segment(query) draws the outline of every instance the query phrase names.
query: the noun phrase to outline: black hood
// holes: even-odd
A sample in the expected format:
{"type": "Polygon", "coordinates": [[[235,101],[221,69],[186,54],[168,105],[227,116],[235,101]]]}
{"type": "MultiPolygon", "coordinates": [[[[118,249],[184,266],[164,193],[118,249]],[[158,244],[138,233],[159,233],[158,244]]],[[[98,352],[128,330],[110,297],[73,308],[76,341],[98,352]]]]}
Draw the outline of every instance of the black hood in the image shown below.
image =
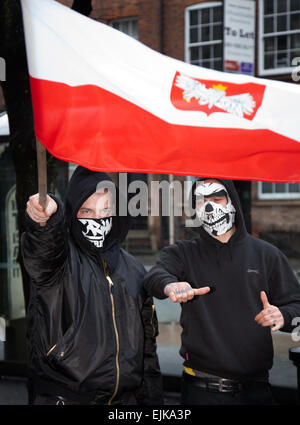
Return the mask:
{"type": "MultiPolygon", "coordinates": [[[[240,237],[245,235],[247,232],[244,218],[240,201],[237,191],[232,180],[222,179],[218,179],[212,178],[223,184],[227,190],[228,194],[231,199],[232,203],[236,210],[235,219],[235,223],[236,231],[230,239],[235,240],[240,237]]],[[[194,210],[195,207],[195,196],[194,192],[197,184],[197,182],[205,180],[210,179],[208,176],[204,178],[199,178],[194,182],[191,190],[190,197],[191,205],[194,210]]],[[[209,236],[209,238],[215,240],[215,239],[206,232],[202,227],[198,228],[200,232],[203,236],[209,236]]],[[[195,215],[191,218],[195,218],[195,215]]]]}
{"type": "Polygon", "coordinates": [[[66,218],[68,227],[70,234],[81,249],[88,254],[93,255],[101,255],[114,269],[116,266],[116,253],[120,250],[120,246],[127,234],[130,226],[130,221],[129,216],[119,216],[119,211],[120,199],[124,197],[119,191],[116,185],[116,214],[112,220],[112,228],[101,249],[95,247],[87,240],[83,237],[79,229],[77,218],[77,212],[86,199],[94,193],[98,185],[105,182],[109,182],[109,185],[113,185],[111,178],[105,173],[92,171],[78,165],[72,176],[68,185],[66,197],[66,218]]]}

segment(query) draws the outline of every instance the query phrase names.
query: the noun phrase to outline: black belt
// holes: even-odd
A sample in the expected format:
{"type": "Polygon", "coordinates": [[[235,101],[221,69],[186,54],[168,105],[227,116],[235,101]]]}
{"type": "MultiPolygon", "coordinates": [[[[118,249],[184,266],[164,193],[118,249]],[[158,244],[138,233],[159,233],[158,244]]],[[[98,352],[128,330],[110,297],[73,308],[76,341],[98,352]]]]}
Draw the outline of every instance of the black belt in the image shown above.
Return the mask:
{"type": "Polygon", "coordinates": [[[211,392],[234,393],[239,392],[243,390],[243,385],[240,381],[232,380],[226,378],[216,377],[208,377],[200,376],[201,372],[199,372],[194,369],[184,367],[184,373],[189,376],[193,376],[192,381],[193,385],[211,392]]]}
{"type": "Polygon", "coordinates": [[[196,386],[210,392],[232,393],[236,393],[239,392],[243,390],[243,384],[230,380],[222,378],[217,379],[215,378],[202,378],[196,377],[194,385],[196,386]]]}

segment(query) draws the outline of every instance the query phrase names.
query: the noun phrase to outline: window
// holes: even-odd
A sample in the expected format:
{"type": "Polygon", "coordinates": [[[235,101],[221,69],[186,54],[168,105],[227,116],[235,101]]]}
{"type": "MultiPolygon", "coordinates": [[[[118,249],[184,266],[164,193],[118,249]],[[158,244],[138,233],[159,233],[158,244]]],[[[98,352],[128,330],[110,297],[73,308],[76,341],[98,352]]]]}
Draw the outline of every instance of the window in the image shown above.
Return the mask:
{"type": "Polygon", "coordinates": [[[130,36],[138,40],[138,19],[136,18],[122,18],[120,19],[112,20],[109,25],[116,29],[121,31],[130,36]]]}
{"type": "Polygon", "coordinates": [[[185,37],[186,51],[185,60],[190,63],[201,66],[218,70],[223,70],[223,7],[221,2],[205,2],[186,8],[185,19],[185,27],[186,33],[185,37]]]}
{"type": "Polygon", "coordinates": [[[292,71],[291,63],[294,57],[300,57],[300,0],[260,0],[259,7],[259,71],[260,75],[284,74],[292,71]]]}
{"type": "Polygon", "coordinates": [[[300,183],[278,183],[258,182],[258,198],[261,199],[300,199],[300,183]]]}

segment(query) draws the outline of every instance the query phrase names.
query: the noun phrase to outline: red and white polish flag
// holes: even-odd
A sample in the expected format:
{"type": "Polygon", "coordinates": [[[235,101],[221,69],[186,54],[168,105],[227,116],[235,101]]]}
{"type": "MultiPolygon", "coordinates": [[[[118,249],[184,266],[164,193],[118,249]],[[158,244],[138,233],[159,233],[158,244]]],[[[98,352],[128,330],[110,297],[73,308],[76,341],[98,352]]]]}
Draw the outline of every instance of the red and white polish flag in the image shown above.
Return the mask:
{"type": "Polygon", "coordinates": [[[60,159],[76,163],[91,169],[100,171],[164,173],[250,180],[300,182],[300,85],[220,72],[188,64],[160,54],[128,36],[108,26],[87,18],[52,0],[21,0],[32,95],[36,136],[49,152],[60,159]]]}

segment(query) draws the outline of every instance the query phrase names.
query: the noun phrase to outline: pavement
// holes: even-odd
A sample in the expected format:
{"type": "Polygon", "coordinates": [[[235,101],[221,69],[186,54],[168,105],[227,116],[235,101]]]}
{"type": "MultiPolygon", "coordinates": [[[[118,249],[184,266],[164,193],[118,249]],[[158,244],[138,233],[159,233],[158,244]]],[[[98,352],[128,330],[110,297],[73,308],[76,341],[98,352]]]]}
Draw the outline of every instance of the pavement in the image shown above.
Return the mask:
{"type": "Polygon", "coordinates": [[[2,377],[0,380],[0,405],[27,405],[28,403],[27,378],[7,377],[2,377]]]}

